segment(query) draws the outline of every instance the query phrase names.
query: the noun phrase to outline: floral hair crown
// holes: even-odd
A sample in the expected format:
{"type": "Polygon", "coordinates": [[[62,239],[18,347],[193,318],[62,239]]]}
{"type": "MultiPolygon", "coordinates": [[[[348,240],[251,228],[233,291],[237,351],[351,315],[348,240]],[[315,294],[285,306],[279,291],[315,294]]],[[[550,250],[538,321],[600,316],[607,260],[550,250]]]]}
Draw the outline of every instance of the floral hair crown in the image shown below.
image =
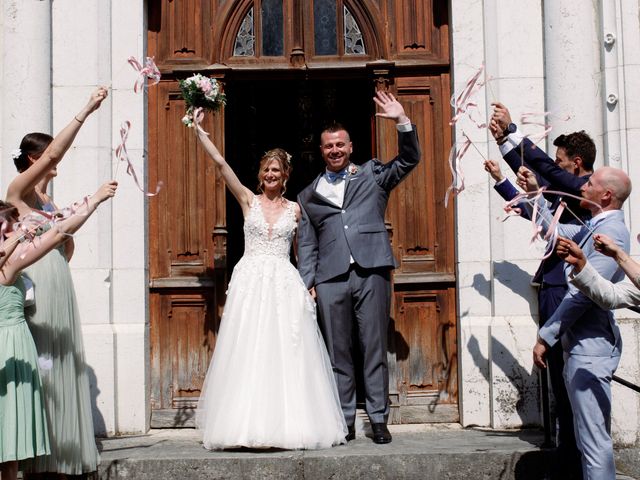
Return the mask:
{"type": "Polygon", "coordinates": [[[11,158],[14,160],[18,159],[22,154],[22,152],[20,148],[19,148],[12,150],[10,153],[11,158]]]}
{"type": "MultiPolygon", "coordinates": [[[[269,152],[265,152],[264,157],[265,158],[275,159],[279,158],[279,154],[277,152],[273,151],[267,151],[269,152]]],[[[285,157],[288,163],[291,164],[292,156],[287,152],[283,149],[279,149],[285,154],[285,157]]]]}

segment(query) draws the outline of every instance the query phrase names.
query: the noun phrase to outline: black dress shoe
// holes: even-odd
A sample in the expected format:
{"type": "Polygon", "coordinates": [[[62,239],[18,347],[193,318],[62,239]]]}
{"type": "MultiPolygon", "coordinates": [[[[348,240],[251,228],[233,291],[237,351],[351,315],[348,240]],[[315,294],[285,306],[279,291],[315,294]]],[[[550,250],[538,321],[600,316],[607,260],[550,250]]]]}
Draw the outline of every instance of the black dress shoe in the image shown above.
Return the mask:
{"type": "Polygon", "coordinates": [[[392,442],[392,437],[385,423],[373,423],[371,424],[373,435],[373,442],[377,444],[384,444],[392,442]]]}
{"type": "Polygon", "coordinates": [[[356,436],[355,430],[355,426],[353,425],[351,425],[346,428],[348,428],[348,432],[345,438],[346,441],[348,442],[354,440],[355,440],[356,436]]]}

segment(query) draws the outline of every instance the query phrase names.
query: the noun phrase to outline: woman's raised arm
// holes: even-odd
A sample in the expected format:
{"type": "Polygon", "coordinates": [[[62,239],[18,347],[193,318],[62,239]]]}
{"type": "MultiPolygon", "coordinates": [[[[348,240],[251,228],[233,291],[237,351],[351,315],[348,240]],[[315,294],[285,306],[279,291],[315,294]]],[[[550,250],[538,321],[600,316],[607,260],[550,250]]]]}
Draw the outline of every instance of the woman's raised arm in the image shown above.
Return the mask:
{"type": "Polygon", "coordinates": [[[99,108],[102,102],[109,94],[105,87],[98,87],[91,95],[89,100],[83,109],[71,120],[69,124],[58,133],[36,162],[19,174],[10,184],[7,191],[7,200],[20,209],[20,203],[24,201],[25,195],[31,192],[40,181],[45,177],[47,173],[59,163],[71,145],[84,122],[90,114],[99,108]]]}
{"type": "MultiPolygon", "coordinates": [[[[82,226],[95,211],[98,206],[106,200],[114,196],[117,188],[117,182],[112,180],[104,184],[91,196],[79,205],[76,211],[68,217],[58,222],[46,232],[38,237],[36,241],[20,243],[12,253],[7,247],[8,258],[1,268],[0,283],[7,284],[13,283],[18,273],[25,268],[34,263],[60,244],[66,240],[82,226]]],[[[17,231],[6,243],[12,242],[14,235],[21,235],[17,231]]]]}
{"type": "Polygon", "coordinates": [[[196,129],[198,138],[205,150],[212,159],[219,170],[227,186],[236,199],[239,203],[245,215],[251,205],[254,193],[242,184],[235,173],[226,161],[217,148],[206,134],[198,129],[196,129]]]}

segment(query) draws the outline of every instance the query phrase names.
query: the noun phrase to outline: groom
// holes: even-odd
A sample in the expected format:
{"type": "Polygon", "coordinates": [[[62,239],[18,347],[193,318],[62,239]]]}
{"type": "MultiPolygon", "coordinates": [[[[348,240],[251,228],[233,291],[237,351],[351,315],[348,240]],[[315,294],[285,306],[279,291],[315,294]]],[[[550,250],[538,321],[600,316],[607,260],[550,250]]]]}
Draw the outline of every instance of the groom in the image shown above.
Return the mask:
{"type": "Polygon", "coordinates": [[[376,116],[395,120],[398,133],[399,155],[387,164],[374,158],[359,167],[349,162],[353,147],[347,131],[341,125],[334,125],[322,131],[320,148],[327,170],[300,193],[298,199],[302,213],[298,235],[298,264],[301,275],[311,294],[318,299],[320,325],[330,357],[348,430],[347,440],[355,439],[356,389],[354,364],[351,351],[352,333],[357,330],[363,358],[363,368],[366,397],[366,410],[371,423],[374,443],[390,443],[392,438],[386,425],[389,413],[387,350],[387,331],[390,313],[390,272],[396,266],[385,225],[385,212],[390,192],[419,163],[420,151],[416,132],[400,103],[390,94],[378,91],[374,100],[381,110],[376,116]]]}

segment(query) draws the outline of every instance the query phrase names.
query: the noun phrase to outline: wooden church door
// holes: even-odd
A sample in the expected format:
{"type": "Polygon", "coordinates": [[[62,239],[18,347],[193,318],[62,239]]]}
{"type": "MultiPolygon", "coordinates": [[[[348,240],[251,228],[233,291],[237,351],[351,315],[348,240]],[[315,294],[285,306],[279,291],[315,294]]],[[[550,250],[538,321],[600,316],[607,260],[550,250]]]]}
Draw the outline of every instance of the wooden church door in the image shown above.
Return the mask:
{"type": "Polygon", "coordinates": [[[247,186],[253,189],[260,153],[277,145],[285,148],[294,156],[294,172],[287,197],[294,197],[323,167],[318,148],[320,127],[330,119],[348,124],[356,147],[355,162],[363,162],[374,156],[391,160],[397,151],[394,125],[376,119],[371,98],[377,88],[396,94],[418,129],[423,155],[421,164],[392,194],[387,215],[387,225],[400,266],[393,276],[393,305],[389,347],[392,423],[458,421],[457,356],[453,214],[443,206],[444,193],[450,181],[446,160],[451,141],[448,99],[450,91],[447,5],[433,0],[180,0],[149,0],[148,5],[148,49],[164,75],[159,85],[149,90],[149,184],[163,179],[166,189],[149,207],[150,341],[152,427],[193,426],[193,414],[216,339],[228,278],[242,251],[242,221],[217,172],[191,132],[180,123],[185,107],[179,95],[178,80],[197,72],[221,79],[230,98],[226,109],[208,117],[204,126],[247,186]]]}

